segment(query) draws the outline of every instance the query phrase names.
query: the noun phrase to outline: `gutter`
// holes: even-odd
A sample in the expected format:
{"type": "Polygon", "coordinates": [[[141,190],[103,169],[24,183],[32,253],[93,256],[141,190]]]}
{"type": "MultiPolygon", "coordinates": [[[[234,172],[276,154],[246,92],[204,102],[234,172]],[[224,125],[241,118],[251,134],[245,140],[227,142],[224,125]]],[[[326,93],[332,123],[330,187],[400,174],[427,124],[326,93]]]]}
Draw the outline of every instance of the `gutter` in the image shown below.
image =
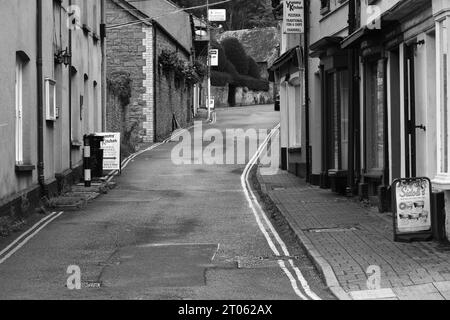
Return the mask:
{"type": "Polygon", "coordinates": [[[43,41],[42,37],[43,29],[42,25],[43,23],[43,0],[36,0],[37,10],[37,76],[37,113],[38,133],[37,131],[38,139],[38,163],[37,167],[38,171],[38,180],[39,184],[43,189],[45,194],[45,190],[44,186],[45,184],[44,167],[44,147],[43,143],[44,138],[43,113],[44,108],[43,103],[43,41]]]}

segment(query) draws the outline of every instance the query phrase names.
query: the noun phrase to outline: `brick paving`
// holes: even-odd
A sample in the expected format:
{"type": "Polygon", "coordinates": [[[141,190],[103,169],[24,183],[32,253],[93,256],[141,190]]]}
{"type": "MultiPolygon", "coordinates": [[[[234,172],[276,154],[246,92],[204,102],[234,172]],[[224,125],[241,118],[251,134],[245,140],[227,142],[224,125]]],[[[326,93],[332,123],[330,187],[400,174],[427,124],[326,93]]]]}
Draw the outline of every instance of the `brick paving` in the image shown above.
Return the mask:
{"type": "Polygon", "coordinates": [[[360,202],[337,195],[330,191],[311,186],[293,175],[281,171],[274,174],[258,176],[273,201],[287,217],[293,229],[302,233],[313,245],[315,249],[330,265],[341,287],[348,293],[368,290],[366,270],[373,265],[381,267],[381,288],[392,288],[398,299],[441,299],[450,298],[450,246],[432,242],[398,243],[393,241],[393,226],[391,214],[379,214],[376,209],[365,206],[360,202]]]}

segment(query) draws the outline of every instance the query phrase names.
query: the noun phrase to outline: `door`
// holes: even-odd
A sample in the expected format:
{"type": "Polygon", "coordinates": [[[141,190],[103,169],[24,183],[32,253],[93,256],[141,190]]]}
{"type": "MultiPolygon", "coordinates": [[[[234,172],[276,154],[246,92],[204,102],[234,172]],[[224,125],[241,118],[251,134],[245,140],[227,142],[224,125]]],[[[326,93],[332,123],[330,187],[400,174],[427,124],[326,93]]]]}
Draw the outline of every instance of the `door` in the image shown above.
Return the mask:
{"type": "Polygon", "coordinates": [[[421,119],[420,114],[417,120],[416,99],[416,87],[415,72],[416,54],[415,52],[417,43],[414,44],[405,46],[404,72],[405,98],[405,108],[404,112],[405,122],[405,174],[407,178],[417,176],[417,132],[420,130],[426,131],[426,127],[420,123],[421,119]]]}

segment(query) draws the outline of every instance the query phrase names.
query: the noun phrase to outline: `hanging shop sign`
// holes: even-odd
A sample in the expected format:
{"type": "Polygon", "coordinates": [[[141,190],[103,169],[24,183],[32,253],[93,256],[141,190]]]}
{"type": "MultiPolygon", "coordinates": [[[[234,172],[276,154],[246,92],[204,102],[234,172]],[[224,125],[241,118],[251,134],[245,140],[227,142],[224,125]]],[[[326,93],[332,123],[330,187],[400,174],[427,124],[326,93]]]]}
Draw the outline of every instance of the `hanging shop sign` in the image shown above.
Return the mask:
{"type": "Polygon", "coordinates": [[[101,144],[101,148],[103,151],[103,170],[113,171],[114,170],[121,170],[121,133],[97,133],[96,135],[104,137],[104,139],[101,144]]]}
{"type": "Polygon", "coordinates": [[[391,187],[394,211],[394,241],[406,242],[431,240],[432,236],[431,207],[431,196],[432,188],[430,179],[426,178],[410,178],[395,180],[391,187]]]}
{"type": "Polygon", "coordinates": [[[208,20],[211,22],[222,22],[226,21],[226,9],[210,9],[208,12],[208,20]]]}
{"type": "Polygon", "coordinates": [[[211,49],[210,52],[210,63],[212,67],[217,67],[219,64],[219,50],[217,49],[211,49]]]}
{"type": "Polygon", "coordinates": [[[284,0],[283,21],[283,32],[287,34],[299,34],[304,33],[304,0],[284,0]]]}

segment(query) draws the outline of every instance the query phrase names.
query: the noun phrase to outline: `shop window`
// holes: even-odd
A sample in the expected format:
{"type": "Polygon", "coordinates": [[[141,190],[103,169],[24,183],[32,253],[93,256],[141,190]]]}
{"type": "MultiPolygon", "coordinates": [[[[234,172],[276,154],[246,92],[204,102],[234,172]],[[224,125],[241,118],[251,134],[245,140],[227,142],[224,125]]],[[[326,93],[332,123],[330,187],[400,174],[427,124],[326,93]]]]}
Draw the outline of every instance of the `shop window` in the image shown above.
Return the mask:
{"type": "Polygon", "coordinates": [[[366,65],[366,105],[365,109],[366,139],[366,169],[369,171],[381,171],[384,167],[384,115],[383,86],[383,60],[378,60],[376,61],[368,62],[366,65]]]}

